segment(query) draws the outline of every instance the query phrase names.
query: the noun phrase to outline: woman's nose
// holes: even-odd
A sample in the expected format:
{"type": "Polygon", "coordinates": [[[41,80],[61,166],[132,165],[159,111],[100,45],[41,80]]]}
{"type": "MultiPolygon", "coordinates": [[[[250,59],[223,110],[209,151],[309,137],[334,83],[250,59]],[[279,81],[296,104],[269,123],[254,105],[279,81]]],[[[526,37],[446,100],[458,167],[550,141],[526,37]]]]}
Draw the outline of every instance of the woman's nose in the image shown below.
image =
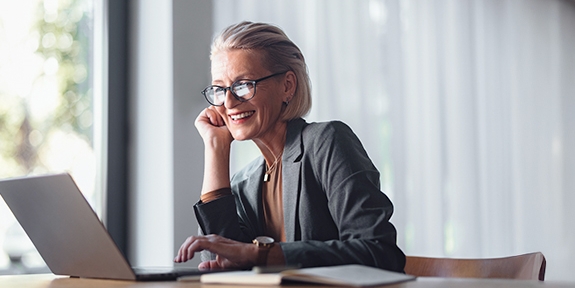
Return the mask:
{"type": "Polygon", "coordinates": [[[241,102],[232,94],[231,89],[228,89],[226,92],[226,96],[224,102],[224,106],[228,109],[230,109],[240,104],[241,102]]]}

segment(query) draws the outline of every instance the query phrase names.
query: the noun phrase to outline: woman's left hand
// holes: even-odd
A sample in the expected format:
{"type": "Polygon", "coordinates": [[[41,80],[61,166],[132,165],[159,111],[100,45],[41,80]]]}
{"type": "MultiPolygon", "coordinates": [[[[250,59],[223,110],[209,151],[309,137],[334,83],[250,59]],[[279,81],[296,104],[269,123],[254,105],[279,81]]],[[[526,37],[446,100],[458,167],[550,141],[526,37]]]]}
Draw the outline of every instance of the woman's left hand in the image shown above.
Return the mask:
{"type": "Polygon", "coordinates": [[[178,263],[185,262],[193,258],[194,254],[203,250],[209,251],[217,255],[216,260],[205,261],[199,264],[198,269],[235,269],[250,268],[256,265],[258,257],[258,248],[256,245],[234,241],[214,234],[205,236],[191,236],[182,244],[174,261],[178,263]]]}

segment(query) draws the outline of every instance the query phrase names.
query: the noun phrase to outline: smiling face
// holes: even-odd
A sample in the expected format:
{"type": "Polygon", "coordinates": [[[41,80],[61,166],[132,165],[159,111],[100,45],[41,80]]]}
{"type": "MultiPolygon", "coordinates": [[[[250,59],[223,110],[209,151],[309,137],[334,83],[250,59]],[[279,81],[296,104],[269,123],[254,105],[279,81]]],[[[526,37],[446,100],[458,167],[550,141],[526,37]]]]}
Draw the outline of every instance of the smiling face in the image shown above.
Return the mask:
{"type": "MultiPolygon", "coordinates": [[[[261,140],[265,142],[271,141],[278,132],[285,131],[285,122],[279,120],[284,101],[288,99],[291,91],[286,83],[286,75],[282,74],[257,83],[255,96],[247,102],[238,101],[228,90],[226,95],[224,105],[214,108],[224,120],[231,134],[235,140],[261,140]]],[[[270,75],[279,71],[269,71],[264,68],[256,52],[238,49],[219,52],[219,53],[212,55],[212,84],[227,87],[236,81],[241,79],[254,80],[270,75]]]]}

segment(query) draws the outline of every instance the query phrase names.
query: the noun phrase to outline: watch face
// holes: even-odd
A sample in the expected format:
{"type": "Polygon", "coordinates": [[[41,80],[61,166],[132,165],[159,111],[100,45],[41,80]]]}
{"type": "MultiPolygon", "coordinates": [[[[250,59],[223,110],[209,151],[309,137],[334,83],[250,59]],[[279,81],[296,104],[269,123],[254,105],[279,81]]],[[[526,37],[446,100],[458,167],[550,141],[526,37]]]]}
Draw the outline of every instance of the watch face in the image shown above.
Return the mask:
{"type": "Polygon", "coordinates": [[[258,243],[265,244],[271,244],[275,242],[276,241],[272,238],[267,236],[259,236],[255,239],[258,243]]]}

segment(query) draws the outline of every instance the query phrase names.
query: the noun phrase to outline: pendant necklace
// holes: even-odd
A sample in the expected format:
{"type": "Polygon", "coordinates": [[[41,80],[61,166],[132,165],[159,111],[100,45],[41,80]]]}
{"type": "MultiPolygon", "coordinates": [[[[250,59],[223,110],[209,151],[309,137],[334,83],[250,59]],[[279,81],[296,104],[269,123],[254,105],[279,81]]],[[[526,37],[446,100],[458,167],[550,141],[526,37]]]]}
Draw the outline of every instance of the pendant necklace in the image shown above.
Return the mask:
{"type": "Polygon", "coordinates": [[[270,175],[275,169],[278,162],[281,158],[283,153],[283,151],[281,152],[275,160],[272,164],[272,165],[268,167],[266,164],[266,169],[263,180],[264,182],[268,182],[270,179],[270,175]]]}

